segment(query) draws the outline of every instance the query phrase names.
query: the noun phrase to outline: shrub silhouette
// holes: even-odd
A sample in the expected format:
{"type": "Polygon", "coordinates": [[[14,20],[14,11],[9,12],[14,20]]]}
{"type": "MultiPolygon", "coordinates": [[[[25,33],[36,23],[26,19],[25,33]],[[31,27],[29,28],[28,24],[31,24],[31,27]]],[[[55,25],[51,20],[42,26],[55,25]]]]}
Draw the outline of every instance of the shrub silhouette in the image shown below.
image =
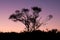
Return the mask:
{"type": "Polygon", "coordinates": [[[40,18],[39,13],[43,10],[41,8],[37,7],[33,7],[31,8],[33,12],[31,13],[33,14],[29,14],[29,11],[31,10],[24,8],[20,11],[21,10],[17,10],[16,9],[15,14],[10,15],[9,19],[11,19],[15,22],[18,21],[23,23],[26,27],[27,31],[33,31],[37,29],[42,25],[46,24],[46,22],[47,22],[52,18],[54,17],[52,15],[48,15],[44,22],[40,23],[41,16],[40,18]],[[37,21],[37,19],[38,19],[38,20],[37,21]]]}
{"type": "Polygon", "coordinates": [[[47,32],[41,31],[40,30],[36,30],[31,32],[21,32],[21,33],[15,33],[15,32],[11,32],[9,33],[8,31],[7,33],[2,33],[2,32],[0,33],[0,38],[1,40],[6,40],[7,38],[8,40],[60,40],[60,32],[58,32],[56,33],[56,29],[54,29],[47,32]],[[54,31],[53,31],[54,30],[54,31]]]}

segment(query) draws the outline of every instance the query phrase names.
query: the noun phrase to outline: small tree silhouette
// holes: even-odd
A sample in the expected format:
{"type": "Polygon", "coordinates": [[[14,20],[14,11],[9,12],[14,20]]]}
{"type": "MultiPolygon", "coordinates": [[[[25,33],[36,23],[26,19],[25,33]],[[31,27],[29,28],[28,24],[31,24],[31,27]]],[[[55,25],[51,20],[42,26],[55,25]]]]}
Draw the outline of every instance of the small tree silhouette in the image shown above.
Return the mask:
{"type": "Polygon", "coordinates": [[[40,19],[42,18],[39,18],[40,16],[39,17],[39,12],[43,11],[40,9],[42,8],[37,7],[33,7],[31,8],[33,12],[34,13],[30,14],[29,13],[30,10],[25,8],[24,7],[20,13],[20,10],[16,10],[15,13],[15,14],[10,15],[9,19],[11,19],[15,22],[18,21],[23,23],[26,27],[27,31],[33,31],[37,29],[42,25],[48,21],[52,18],[54,17],[52,15],[48,15],[48,16],[45,21],[45,22],[40,23],[40,19]],[[37,22],[37,19],[38,17],[39,19],[37,22]]]}

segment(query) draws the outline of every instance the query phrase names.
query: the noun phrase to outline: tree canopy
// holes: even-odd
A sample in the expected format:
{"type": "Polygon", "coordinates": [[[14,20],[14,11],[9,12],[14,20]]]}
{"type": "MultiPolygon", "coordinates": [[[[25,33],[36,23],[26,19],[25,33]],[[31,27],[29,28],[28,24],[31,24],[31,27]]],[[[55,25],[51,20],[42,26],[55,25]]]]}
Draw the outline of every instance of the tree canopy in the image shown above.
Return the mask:
{"type": "MultiPolygon", "coordinates": [[[[39,13],[43,10],[41,8],[37,7],[32,7],[31,9],[33,10],[32,14],[33,15],[29,14],[30,10],[25,8],[24,8],[20,11],[21,10],[17,10],[16,9],[15,14],[10,15],[9,19],[11,19],[15,22],[18,21],[23,23],[26,27],[27,31],[33,31],[37,29],[42,25],[45,23],[43,22],[44,23],[40,23],[40,19],[39,16],[40,18],[39,13]],[[39,21],[37,21],[37,18],[39,18],[39,21]],[[29,15],[30,15],[30,16],[29,17],[29,15]]],[[[46,16],[49,17],[47,19],[48,21],[52,18],[54,17],[51,15],[46,16]]],[[[47,21],[46,20],[46,22],[47,22],[47,21]]]]}

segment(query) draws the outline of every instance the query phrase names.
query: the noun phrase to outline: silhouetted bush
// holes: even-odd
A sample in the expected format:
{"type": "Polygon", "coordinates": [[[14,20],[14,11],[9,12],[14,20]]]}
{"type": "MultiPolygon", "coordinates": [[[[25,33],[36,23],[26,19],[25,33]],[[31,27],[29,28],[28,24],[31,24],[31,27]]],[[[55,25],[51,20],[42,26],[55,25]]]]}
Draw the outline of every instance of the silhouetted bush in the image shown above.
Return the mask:
{"type": "Polygon", "coordinates": [[[57,32],[57,34],[55,29],[52,30],[47,32],[46,32],[38,30],[30,32],[26,32],[18,33],[13,32],[9,33],[8,32],[6,33],[0,33],[0,39],[2,39],[7,40],[5,39],[12,40],[60,40],[60,32],[57,32]]]}

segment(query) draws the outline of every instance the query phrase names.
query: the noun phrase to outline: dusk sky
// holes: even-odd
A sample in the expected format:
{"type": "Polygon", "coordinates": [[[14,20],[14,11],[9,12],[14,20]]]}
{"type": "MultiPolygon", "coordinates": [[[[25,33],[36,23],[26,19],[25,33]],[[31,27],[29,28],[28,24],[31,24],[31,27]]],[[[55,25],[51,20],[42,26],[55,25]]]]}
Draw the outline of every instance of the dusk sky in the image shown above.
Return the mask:
{"type": "Polygon", "coordinates": [[[8,19],[10,15],[14,13],[14,11],[18,9],[19,10],[21,10],[23,8],[29,8],[29,9],[34,6],[37,6],[41,8],[43,10],[40,12],[40,16],[42,16],[42,18],[46,17],[50,14],[54,15],[53,16],[53,18],[49,21],[47,25],[44,25],[39,28],[40,30],[44,30],[49,29],[47,30],[56,29],[60,30],[60,0],[0,0],[0,31],[3,32],[19,32],[25,30],[24,28],[25,28],[24,24],[23,24],[20,22],[13,22],[13,21],[8,19]]]}

